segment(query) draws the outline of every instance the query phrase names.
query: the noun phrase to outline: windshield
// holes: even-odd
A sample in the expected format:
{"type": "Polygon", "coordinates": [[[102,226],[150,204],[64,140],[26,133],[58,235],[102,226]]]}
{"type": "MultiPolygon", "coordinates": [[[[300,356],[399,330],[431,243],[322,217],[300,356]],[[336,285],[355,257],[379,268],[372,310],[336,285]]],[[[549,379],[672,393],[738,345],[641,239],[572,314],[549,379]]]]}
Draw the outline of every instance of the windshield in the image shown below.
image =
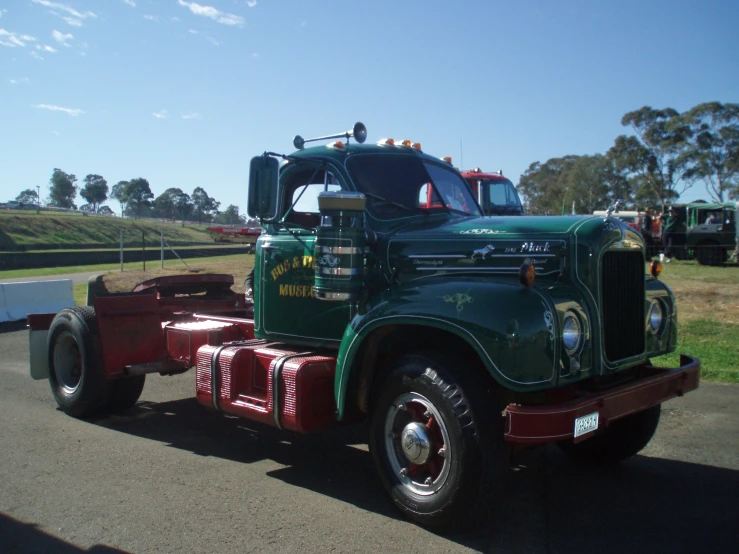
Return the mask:
{"type": "MultiPolygon", "coordinates": [[[[522,206],[518,195],[513,183],[507,180],[503,181],[483,179],[479,181],[479,198],[486,214],[522,213],[522,206]],[[489,199],[486,206],[485,200],[485,192],[487,192],[489,199]]],[[[475,187],[475,180],[470,180],[471,186],[475,187]]]]}
{"type": "Polygon", "coordinates": [[[378,218],[388,219],[406,216],[410,213],[426,213],[430,210],[442,210],[464,216],[472,215],[477,216],[481,215],[478,206],[461,176],[452,170],[426,162],[414,156],[381,154],[369,154],[352,157],[348,160],[347,167],[359,190],[368,194],[367,206],[370,212],[378,218]]]}

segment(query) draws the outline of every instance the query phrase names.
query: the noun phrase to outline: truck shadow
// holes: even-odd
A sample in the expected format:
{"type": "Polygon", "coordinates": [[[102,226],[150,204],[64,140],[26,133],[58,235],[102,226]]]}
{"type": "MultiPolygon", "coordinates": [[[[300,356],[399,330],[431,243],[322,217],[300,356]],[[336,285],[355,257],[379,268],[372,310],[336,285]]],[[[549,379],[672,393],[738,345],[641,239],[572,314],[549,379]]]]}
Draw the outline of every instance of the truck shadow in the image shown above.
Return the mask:
{"type": "Polygon", "coordinates": [[[66,554],[126,554],[126,551],[103,545],[95,545],[88,549],[78,547],[43,531],[35,524],[22,522],[0,512],[0,549],[7,553],[28,553],[32,552],[66,554]]]}
{"type": "MultiPolygon", "coordinates": [[[[475,532],[446,536],[448,540],[481,552],[665,552],[729,552],[736,548],[736,523],[739,519],[739,471],[679,461],[638,456],[616,467],[600,468],[575,463],[563,455],[555,446],[520,453],[512,464],[507,494],[498,503],[497,518],[475,532]]],[[[399,521],[405,521],[393,507],[375,473],[372,458],[366,448],[367,428],[361,425],[304,436],[278,430],[204,409],[194,398],[160,403],[140,402],[129,415],[110,417],[93,422],[109,429],[157,441],[198,455],[219,457],[241,463],[253,463],[267,458],[287,467],[268,472],[270,477],[399,521]]]]}

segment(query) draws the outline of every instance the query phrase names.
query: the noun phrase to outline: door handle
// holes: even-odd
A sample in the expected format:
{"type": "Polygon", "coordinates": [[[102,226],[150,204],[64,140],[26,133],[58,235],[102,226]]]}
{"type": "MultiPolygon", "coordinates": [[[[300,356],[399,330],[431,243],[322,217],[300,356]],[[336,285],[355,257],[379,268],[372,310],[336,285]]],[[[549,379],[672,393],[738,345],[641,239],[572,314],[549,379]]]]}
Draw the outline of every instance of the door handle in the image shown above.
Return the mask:
{"type": "Polygon", "coordinates": [[[277,247],[273,245],[262,245],[261,248],[264,251],[271,252],[277,249],[277,247]]]}

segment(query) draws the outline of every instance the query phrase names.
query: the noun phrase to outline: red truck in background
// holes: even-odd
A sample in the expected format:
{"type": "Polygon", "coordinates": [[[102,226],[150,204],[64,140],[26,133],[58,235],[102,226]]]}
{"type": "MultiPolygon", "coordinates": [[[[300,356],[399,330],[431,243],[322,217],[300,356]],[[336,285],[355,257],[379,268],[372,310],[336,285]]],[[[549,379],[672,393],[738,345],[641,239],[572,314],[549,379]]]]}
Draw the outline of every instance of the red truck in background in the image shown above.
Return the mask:
{"type": "Polygon", "coordinates": [[[481,206],[485,215],[523,215],[523,207],[515,187],[511,181],[503,176],[502,169],[496,173],[487,173],[478,168],[473,168],[466,171],[461,171],[462,175],[471,187],[481,206]]]}

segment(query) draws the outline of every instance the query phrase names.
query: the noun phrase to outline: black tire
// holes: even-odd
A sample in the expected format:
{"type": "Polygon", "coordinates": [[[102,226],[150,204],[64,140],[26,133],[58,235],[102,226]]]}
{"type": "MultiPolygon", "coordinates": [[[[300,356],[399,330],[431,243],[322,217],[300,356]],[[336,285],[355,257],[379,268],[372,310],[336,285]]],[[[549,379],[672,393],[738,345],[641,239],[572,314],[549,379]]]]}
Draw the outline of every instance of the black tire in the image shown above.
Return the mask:
{"type": "Polygon", "coordinates": [[[718,266],[722,265],[724,260],[723,249],[717,244],[702,244],[696,247],[696,257],[699,263],[699,264],[709,266],[718,266]]]}
{"type": "Polygon", "coordinates": [[[47,346],[49,370],[49,379],[52,392],[59,407],[70,416],[81,418],[89,417],[103,411],[108,404],[112,388],[103,371],[96,317],[93,308],[87,307],[64,308],[55,316],[49,329],[47,346]]]}
{"type": "Polygon", "coordinates": [[[642,450],[651,440],[658,426],[661,412],[661,405],[657,405],[643,411],[627,416],[612,423],[602,433],[575,445],[571,440],[558,443],[559,447],[567,454],[582,461],[599,464],[614,464],[630,458],[642,450]]]}
{"type": "Polygon", "coordinates": [[[504,440],[504,427],[500,410],[489,391],[472,374],[472,367],[463,372],[452,369],[459,366],[459,361],[437,352],[404,356],[375,389],[370,428],[370,449],[383,484],[395,504],[407,517],[428,528],[446,532],[458,530],[474,522],[477,516],[484,517],[500,498],[504,486],[508,463],[508,453],[504,440]],[[409,454],[415,458],[420,464],[411,463],[409,454]],[[417,441],[413,438],[424,437],[428,442],[417,441]]]}
{"type": "Polygon", "coordinates": [[[107,410],[112,413],[117,413],[124,412],[132,408],[136,403],[140,397],[145,384],[146,375],[135,376],[119,379],[111,382],[112,386],[112,390],[109,402],[107,406],[107,410]]]}

